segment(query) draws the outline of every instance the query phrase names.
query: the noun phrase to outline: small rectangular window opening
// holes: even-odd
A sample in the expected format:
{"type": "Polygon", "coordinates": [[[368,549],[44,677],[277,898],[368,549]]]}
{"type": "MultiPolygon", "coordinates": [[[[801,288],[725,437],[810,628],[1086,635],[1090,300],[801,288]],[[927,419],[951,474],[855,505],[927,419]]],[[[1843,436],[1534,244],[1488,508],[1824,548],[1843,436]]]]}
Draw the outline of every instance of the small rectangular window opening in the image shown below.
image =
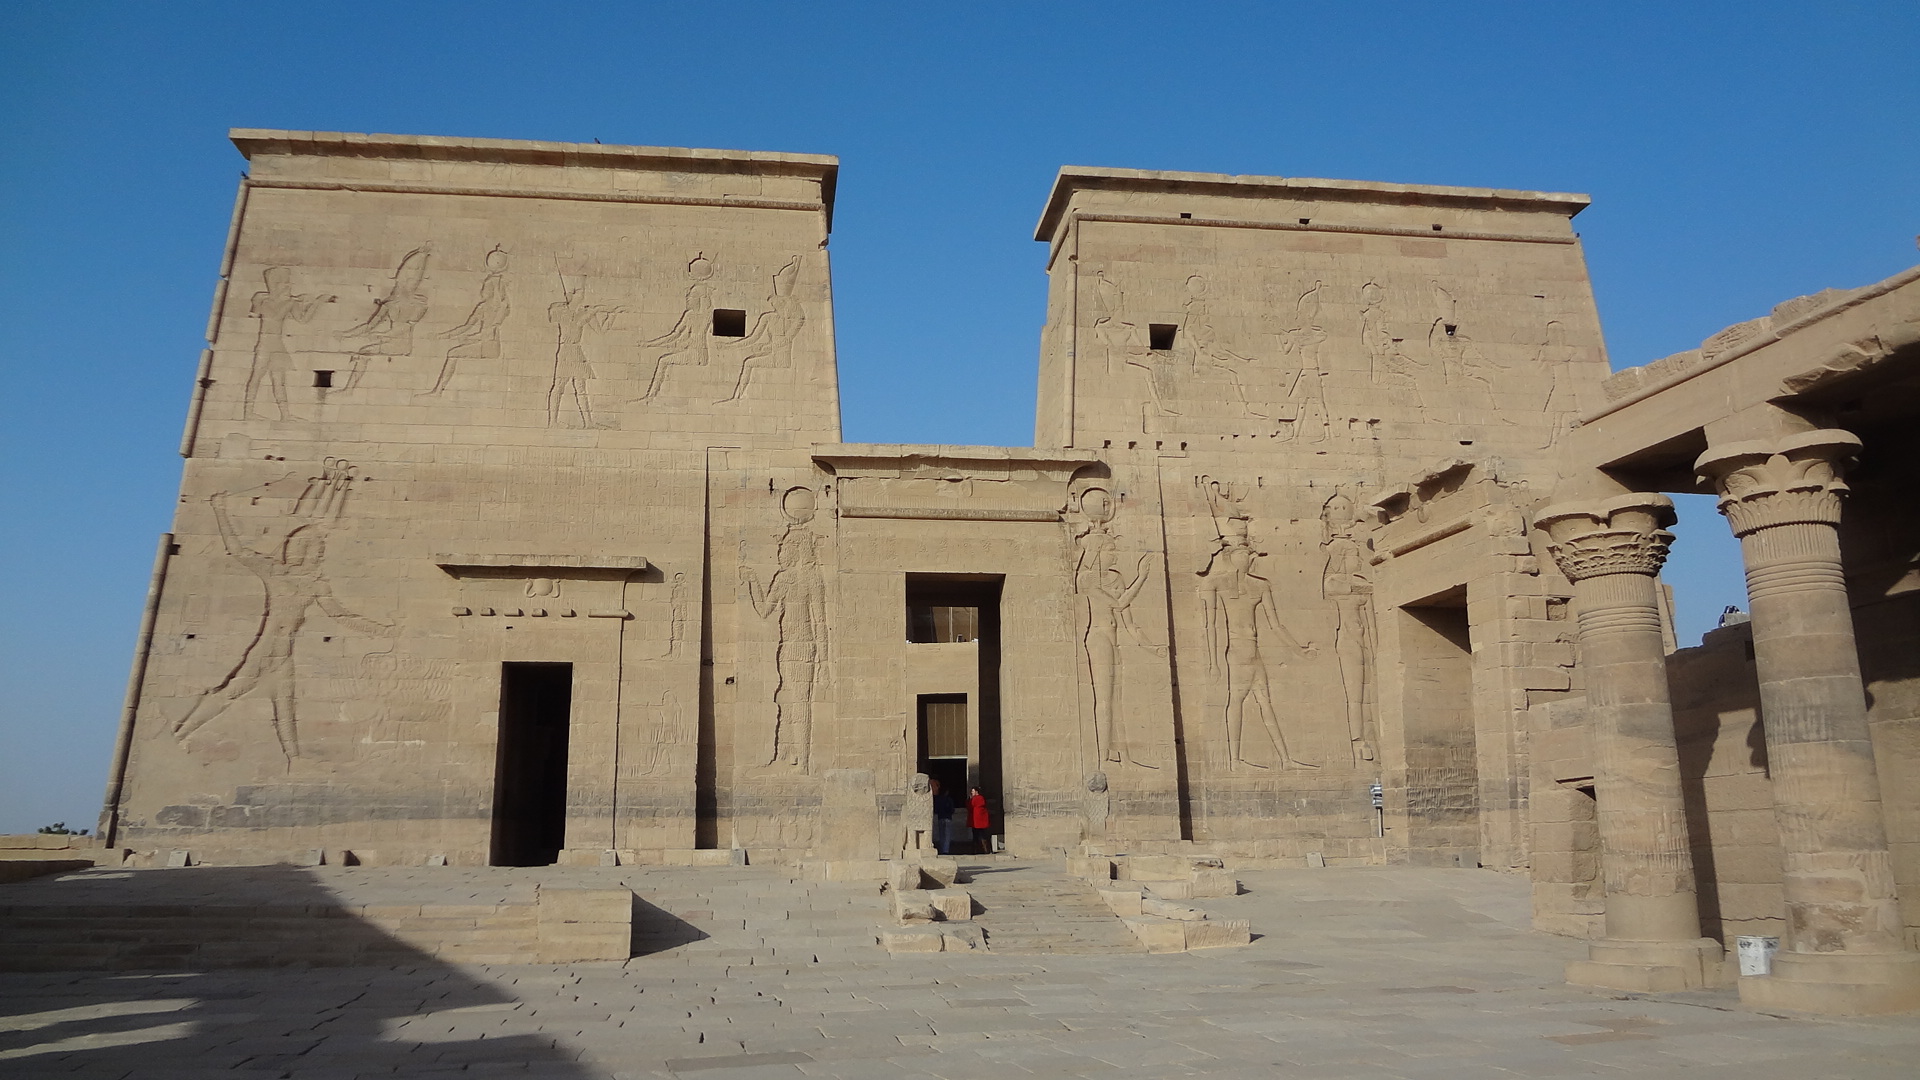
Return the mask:
{"type": "Polygon", "coordinates": [[[1456,324],[1447,323],[1443,324],[1445,334],[1450,337],[1455,336],[1458,328],[1456,324]]]}
{"type": "Polygon", "coordinates": [[[1310,218],[1300,218],[1297,222],[1301,225],[1309,225],[1311,220],[1310,218]]]}
{"type": "Polygon", "coordinates": [[[1178,328],[1176,324],[1149,324],[1149,345],[1151,350],[1158,351],[1172,350],[1178,328]]]}
{"type": "Polygon", "coordinates": [[[332,388],[334,370],[315,370],[313,385],[318,388],[332,388]]]}
{"type": "Polygon", "coordinates": [[[1443,226],[1439,224],[1433,224],[1431,227],[1433,232],[1439,232],[1443,230],[1443,226]]]}
{"type": "Polygon", "coordinates": [[[1185,219],[1191,219],[1193,215],[1189,212],[1183,212],[1179,214],[1180,218],[1185,219]]]}
{"type": "Polygon", "coordinates": [[[718,337],[744,337],[746,333],[746,311],[738,309],[723,309],[717,308],[713,310],[712,335],[718,337]]]}

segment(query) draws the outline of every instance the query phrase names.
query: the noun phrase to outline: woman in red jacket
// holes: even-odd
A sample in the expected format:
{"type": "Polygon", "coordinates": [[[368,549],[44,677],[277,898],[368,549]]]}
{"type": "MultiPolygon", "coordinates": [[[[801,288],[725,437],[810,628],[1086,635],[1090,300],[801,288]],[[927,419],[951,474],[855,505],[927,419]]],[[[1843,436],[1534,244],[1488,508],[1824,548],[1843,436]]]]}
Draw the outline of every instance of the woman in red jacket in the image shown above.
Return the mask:
{"type": "Polygon", "coordinates": [[[985,798],[977,787],[972,787],[968,798],[969,824],[972,830],[976,847],[976,853],[984,855],[990,853],[990,841],[988,832],[991,822],[985,798]]]}

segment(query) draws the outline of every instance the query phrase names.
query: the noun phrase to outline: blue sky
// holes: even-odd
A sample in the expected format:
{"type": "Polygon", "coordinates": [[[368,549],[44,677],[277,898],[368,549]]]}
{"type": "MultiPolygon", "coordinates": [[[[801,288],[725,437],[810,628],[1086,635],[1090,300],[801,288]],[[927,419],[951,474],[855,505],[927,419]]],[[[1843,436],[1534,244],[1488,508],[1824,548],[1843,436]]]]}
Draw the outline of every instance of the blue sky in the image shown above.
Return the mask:
{"type": "MultiPolygon", "coordinates": [[[[176,449],[241,160],[224,138],[232,125],[825,152],[843,160],[832,252],[845,433],[850,440],[1029,444],[1045,250],[1028,238],[1056,168],[1076,164],[1579,191],[1596,201],[1578,220],[1615,366],[1655,360],[1796,294],[1875,281],[1920,260],[1920,4],[1004,3],[927,4],[49,3],[16,0],[0,8],[0,361],[8,395],[0,632],[0,832],[95,820],[156,535],[167,528],[180,470],[176,449]]],[[[1681,596],[1683,640],[1694,641],[1724,603],[1744,603],[1735,548],[1708,504],[1688,499],[1669,577],[1681,596]]]]}

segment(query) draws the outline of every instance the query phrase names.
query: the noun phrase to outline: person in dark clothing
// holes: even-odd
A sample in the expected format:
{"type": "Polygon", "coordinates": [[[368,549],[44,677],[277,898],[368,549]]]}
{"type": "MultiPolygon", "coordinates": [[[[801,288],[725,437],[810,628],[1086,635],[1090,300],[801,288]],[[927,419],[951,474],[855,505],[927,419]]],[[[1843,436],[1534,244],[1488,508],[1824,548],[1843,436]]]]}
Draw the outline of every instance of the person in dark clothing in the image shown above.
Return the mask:
{"type": "Polygon", "coordinates": [[[931,779],[932,805],[932,841],[937,852],[942,856],[950,854],[952,817],[956,809],[956,804],[952,796],[946,793],[939,779],[931,779]]]}

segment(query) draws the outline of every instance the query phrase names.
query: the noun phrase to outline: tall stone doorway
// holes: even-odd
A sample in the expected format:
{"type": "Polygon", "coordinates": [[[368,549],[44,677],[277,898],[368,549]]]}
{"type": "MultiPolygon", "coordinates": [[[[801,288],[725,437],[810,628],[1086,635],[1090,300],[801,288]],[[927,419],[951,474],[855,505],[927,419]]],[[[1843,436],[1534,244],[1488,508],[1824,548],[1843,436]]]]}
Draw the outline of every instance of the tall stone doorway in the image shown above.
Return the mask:
{"type": "Polygon", "coordinates": [[[569,663],[507,663],[502,664],[501,690],[490,855],[491,865],[536,866],[554,864],[565,844],[568,759],[574,667],[569,663]]]}
{"type": "Polygon", "coordinates": [[[1397,628],[1405,671],[1405,733],[1408,860],[1416,865],[1477,866],[1479,853],[1478,778],[1473,689],[1473,659],[1464,588],[1400,609],[1397,628]]]}
{"type": "Polygon", "coordinates": [[[959,805],[965,805],[970,787],[978,787],[987,799],[994,835],[1005,837],[1000,697],[1002,576],[996,575],[906,574],[908,649],[920,652],[970,652],[973,694],[915,693],[916,769],[940,779],[959,805]]]}

